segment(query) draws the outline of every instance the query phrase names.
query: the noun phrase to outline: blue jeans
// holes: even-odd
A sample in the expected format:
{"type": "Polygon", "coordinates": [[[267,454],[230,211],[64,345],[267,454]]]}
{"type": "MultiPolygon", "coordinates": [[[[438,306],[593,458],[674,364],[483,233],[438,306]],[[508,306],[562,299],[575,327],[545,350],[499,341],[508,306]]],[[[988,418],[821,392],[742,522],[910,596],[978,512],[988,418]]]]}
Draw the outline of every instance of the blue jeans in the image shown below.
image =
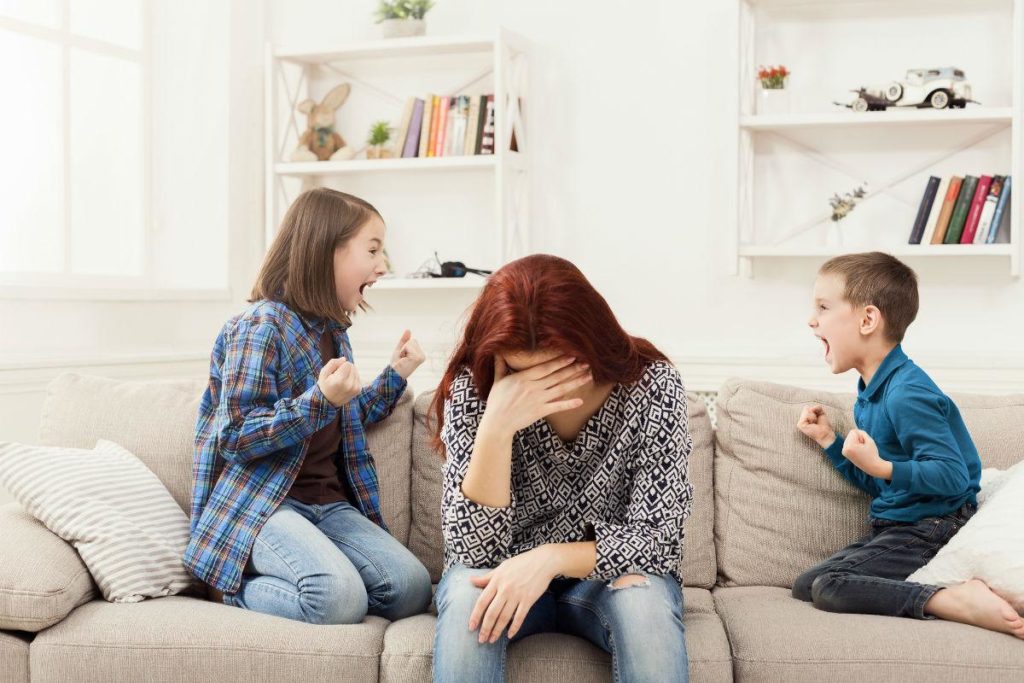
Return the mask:
{"type": "Polygon", "coordinates": [[[257,536],[239,591],[224,598],[225,604],[314,624],[351,624],[360,622],[368,613],[393,620],[424,612],[430,604],[431,584],[427,570],[405,547],[346,501],[325,505],[309,505],[287,497],[279,508],[271,515],[257,536]]]}
{"type": "Polygon", "coordinates": [[[435,596],[438,611],[433,660],[433,681],[440,683],[501,682],[505,680],[507,644],[541,632],[560,632],[584,638],[612,655],[613,680],[625,682],[655,681],[669,683],[688,680],[688,661],[684,635],[682,593],[677,581],[670,576],[646,575],[646,584],[612,589],[607,582],[557,578],[531,608],[516,636],[510,640],[506,630],[495,643],[479,644],[479,631],[469,632],[468,622],[481,590],[468,581],[471,576],[485,574],[488,570],[455,565],[444,573],[435,596]]]}
{"type": "Polygon", "coordinates": [[[924,518],[916,522],[900,522],[878,519],[872,520],[872,532],[801,575],[794,584],[792,593],[795,598],[813,602],[815,606],[826,611],[908,617],[921,619],[932,618],[924,612],[925,605],[939,587],[908,582],[906,578],[929,561],[974,514],[976,507],[969,504],[945,516],[924,518]]]}

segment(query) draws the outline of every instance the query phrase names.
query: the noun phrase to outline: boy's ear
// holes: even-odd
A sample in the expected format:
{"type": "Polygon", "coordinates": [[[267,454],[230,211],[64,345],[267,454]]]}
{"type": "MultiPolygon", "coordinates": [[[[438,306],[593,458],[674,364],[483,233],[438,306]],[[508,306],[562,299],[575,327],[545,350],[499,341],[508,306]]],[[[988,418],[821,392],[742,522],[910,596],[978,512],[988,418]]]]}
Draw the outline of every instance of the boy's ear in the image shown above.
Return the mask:
{"type": "Polygon", "coordinates": [[[864,307],[860,324],[860,333],[866,335],[882,330],[883,320],[880,310],[874,305],[868,305],[864,307]]]}

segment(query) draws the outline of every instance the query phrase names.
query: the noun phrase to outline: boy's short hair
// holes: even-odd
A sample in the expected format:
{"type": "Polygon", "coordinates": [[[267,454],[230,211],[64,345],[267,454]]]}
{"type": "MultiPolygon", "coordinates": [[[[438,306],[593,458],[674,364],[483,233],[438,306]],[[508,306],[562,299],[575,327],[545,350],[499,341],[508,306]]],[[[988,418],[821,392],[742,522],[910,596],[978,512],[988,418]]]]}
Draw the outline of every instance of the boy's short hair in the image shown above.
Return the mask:
{"type": "Polygon", "coordinates": [[[842,255],[829,260],[820,268],[819,273],[840,275],[844,278],[844,298],[855,306],[875,305],[879,310],[885,322],[884,330],[887,338],[894,343],[902,343],[906,330],[916,317],[919,306],[919,298],[916,274],[910,267],[891,255],[879,251],[842,255]]]}

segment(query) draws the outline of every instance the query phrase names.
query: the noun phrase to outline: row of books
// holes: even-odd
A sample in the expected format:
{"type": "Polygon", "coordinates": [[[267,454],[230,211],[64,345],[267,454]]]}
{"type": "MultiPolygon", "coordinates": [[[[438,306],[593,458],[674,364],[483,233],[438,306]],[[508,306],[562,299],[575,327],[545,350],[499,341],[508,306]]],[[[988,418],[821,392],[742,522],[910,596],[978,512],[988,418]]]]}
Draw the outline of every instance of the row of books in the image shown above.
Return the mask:
{"type": "Polygon", "coordinates": [[[1011,189],[1011,176],[983,175],[979,177],[967,175],[946,178],[930,177],[920,204],[909,240],[909,244],[991,244],[996,242],[1002,225],[1009,225],[1009,200],[1011,189]]]}
{"type": "Polygon", "coordinates": [[[494,95],[469,95],[448,96],[428,95],[423,98],[409,98],[404,108],[400,125],[398,129],[394,153],[396,157],[433,157],[494,154],[494,95]]]}

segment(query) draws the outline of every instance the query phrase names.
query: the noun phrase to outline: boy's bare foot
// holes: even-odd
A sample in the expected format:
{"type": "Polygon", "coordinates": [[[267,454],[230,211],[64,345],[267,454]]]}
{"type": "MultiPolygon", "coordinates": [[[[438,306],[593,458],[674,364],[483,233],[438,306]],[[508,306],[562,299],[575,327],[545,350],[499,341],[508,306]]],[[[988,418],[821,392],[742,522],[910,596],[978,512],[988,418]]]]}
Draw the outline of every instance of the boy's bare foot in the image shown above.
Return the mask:
{"type": "Polygon", "coordinates": [[[964,583],[942,589],[935,593],[925,606],[925,612],[944,619],[982,627],[991,630],[1006,633],[1024,640],[1024,620],[1007,601],[995,593],[981,580],[973,579],[964,583]]]}

